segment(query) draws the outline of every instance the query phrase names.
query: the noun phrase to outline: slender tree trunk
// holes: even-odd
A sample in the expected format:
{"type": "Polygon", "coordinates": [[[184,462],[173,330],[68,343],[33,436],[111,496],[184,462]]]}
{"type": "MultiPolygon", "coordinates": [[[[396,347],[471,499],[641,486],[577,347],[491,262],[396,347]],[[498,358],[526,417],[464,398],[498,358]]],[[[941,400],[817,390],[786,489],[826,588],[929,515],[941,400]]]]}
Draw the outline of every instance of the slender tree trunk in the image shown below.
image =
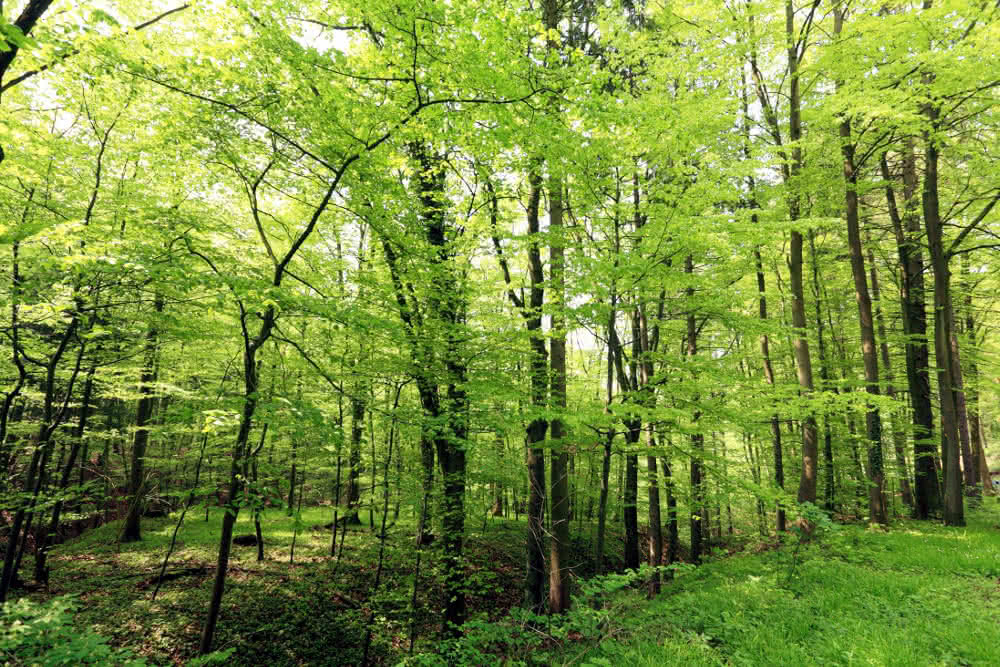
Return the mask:
{"type": "Polygon", "coordinates": [[[544,529],[545,483],[544,451],[542,447],[549,424],[541,414],[547,403],[548,356],[542,329],[542,308],[544,297],[544,276],[537,236],[540,230],[539,212],[542,183],[540,175],[534,169],[529,173],[530,191],[527,213],[528,229],[533,238],[529,243],[529,268],[531,288],[525,316],[531,354],[529,363],[532,406],[536,413],[527,427],[528,519],[526,581],[526,601],[530,609],[539,614],[544,611],[545,595],[544,529]]]}
{"type": "MultiPolygon", "coordinates": [[[[149,436],[149,426],[155,399],[153,395],[153,384],[156,380],[158,345],[158,325],[154,322],[147,331],[145,357],[139,388],[140,396],[137,407],[136,426],[133,442],[130,471],[128,511],[122,537],[123,542],[137,541],[141,539],[141,517],[144,505],[145,477],[145,459],[149,436]]],[[[164,306],[164,298],[158,294],[155,299],[154,305],[155,317],[162,313],[164,306]]]]}
{"type": "MultiPolygon", "coordinates": [[[[662,563],[663,556],[660,505],[659,483],[656,457],[653,452],[646,456],[647,468],[647,483],[649,522],[649,546],[648,561],[651,567],[659,567],[662,563]]],[[[659,594],[661,586],[661,580],[659,572],[654,572],[649,583],[649,598],[654,597],[659,594]]],[[[655,452],[657,445],[654,428],[651,423],[647,428],[647,443],[651,451],[655,452]]]]}
{"type": "MultiPolygon", "coordinates": [[[[296,482],[298,477],[297,462],[297,439],[293,437],[290,448],[290,463],[288,481],[289,486],[286,504],[286,516],[290,517],[294,514],[295,492],[296,482]]],[[[357,480],[355,478],[355,487],[357,480]]]]}
{"type": "MultiPolygon", "coordinates": [[[[339,514],[341,487],[342,463],[342,457],[340,451],[342,440],[338,440],[337,450],[335,480],[333,499],[333,505],[334,509],[331,530],[330,557],[337,557],[337,538],[340,518],[339,514]]],[[[343,413],[341,410],[341,424],[342,422],[343,413]]],[[[416,546],[420,546],[419,538],[416,546]]],[[[418,539],[420,532],[418,528],[418,539]]],[[[420,516],[422,521],[423,514],[420,516]]]]}
{"type": "Polygon", "coordinates": [[[978,422],[979,444],[978,452],[980,463],[980,472],[984,489],[991,495],[996,495],[995,489],[993,489],[991,475],[985,451],[986,447],[986,436],[981,418],[978,422]]]}
{"type": "MultiPolygon", "coordinates": [[[[789,219],[794,223],[800,218],[800,201],[796,181],[802,166],[802,153],[799,143],[802,137],[799,69],[800,47],[805,44],[805,34],[800,38],[795,29],[795,8],[792,0],[786,0],[786,23],[787,69],[789,81],[789,139],[792,143],[791,156],[786,183],[790,190],[788,197],[789,219]]],[[[790,232],[789,279],[792,298],[792,323],[796,333],[792,343],[796,364],[798,380],[803,392],[810,395],[813,391],[813,380],[810,354],[806,330],[805,302],[802,273],[803,263],[803,237],[801,231],[794,229],[790,232]]],[[[817,486],[818,430],[814,415],[808,414],[801,422],[803,439],[801,472],[798,493],[798,501],[815,503],[817,486]]]]}
{"type": "Polygon", "coordinates": [[[981,485],[982,492],[992,494],[988,468],[985,461],[980,412],[980,377],[977,359],[977,346],[976,325],[973,307],[972,287],[968,282],[970,258],[968,253],[962,255],[962,271],[965,295],[964,300],[965,330],[969,353],[966,392],[968,411],[970,438],[977,484],[981,485]]]}
{"type": "Polygon", "coordinates": [[[523,316],[529,340],[529,379],[533,415],[526,429],[526,464],[528,476],[528,528],[526,539],[525,605],[538,615],[544,611],[545,598],[544,525],[545,486],[544,441],[548,423],[544,416],[548,392],[548,354],[542,329],[542,308],[544,301],[544,271],[541,259],[539,235],[542,179],[538,171],[539,165],[535,160],[527,173],[530,190],[526,214],[529,235],[528,250],[530,289],[527,302],[513,290],[509,266],[503,252],[498,230],[499,212],[498,201],[490,183],[487,187],[491,195],[491,221],[493,229],[493,241],[508,289],[509,301],[523,316]]]}
{"type": "MultiPolygon", "coordinates": [[[[780,490],[784,490],[784,468],[779,414],[775,413],[771,415],[772,450],[775,486],[780,490]]],[[[767,322],[767,307],[766,300],[765,279],[760,249],[756,248],[754,252],[755,258],[759,306],[759,317],[762,322],[767,322]]],[[[765,380],[772,390],[776,381],[770,357],[769,336],[765,333],[760,336],[760,348],[765,380]]],[[[776,530],[783,533],[786,529],[786,512],[779,501],[776,513],[776,530]]],[[[754,223],[757,215],[754,215],[754,223]]]]}
{"type": "MultiPolygon", "coordinates": [[[[258,503],[263,499],[258,498],[258,502],[254,504],[253,510],[253,514],[257,551],[257,561],[261,562],[265,559],[261,519],[261,511],[258,503]]],[[[260,440],[258,445],[254,451],[250,454],[252,475],[251,476],[252,483],[256,486],[258,482],[259,455],[264,446],[269,427],[269,423],[265,422],[262,427],[260,440]]]]}
{"type": "MultiPolygon", "coordinates": [[[[20,274],[19,243],[14,241],[11,250],[11,296],[9,334],[11,341],[11,351],[12,361],[18,372],[17,377],[12,387],[4,395],[3,403],[0,407],[0,471],[7,472],[13,457],[8,440],[8,428],[13,416],[12,409],[29,377],[21,355],[20,338],[20,297],[23,280],[20,274]]],[[[21,220],[22,225],[27,221],[35,190],[32,187],[29,191],[27,203],[22,213],[21,220]]],[[[0,478],[0,492],[8,490],[7,474],[2,474],[0,478]]],[[[2,162],[2,149],[0,149],[0,162],[2,162]]]]}
{"type": "MultiPolygon", "coordinates": [[[[78,421],[68,459],[63,468],[58,488],[61,493],[68,487],[78,455],[81,449],[90,412],[96,365],[92,365],[87,373],[82,396],[78,421]]],[[[65,502],[60,498],[54,504],[48,528],[41,536],[36,551],[34,578],[39,583],[48,583],[47,554],[52,540],[59,528],[61,513],[65,502]]]]}
{"type": "Polygon", "coordinates": [[[229,474],[229,488],[223,516],[216,569],[208,612],[201,636],[199,651],[202,656],[211,652],[215,629],[219,618],[228,570],[234,527],[240,509],[239,498],[243,491],[243,480],[247,477],[249,436],[258,400],[259,379],[256,358],[257,351],[269,339],[274,323],[274,310],[270,307],[266,312],[258,335],[254,339],[244,338],[244,397],[240,425],[233,451],[229,474]]]}
{"type": "Polygon", "coordinates": [[[444,491],[442,516],[443,548],[442,560],[446,600],[441,634],[454,638],[461,635],[466,616],[466,587],[465,566],[462,555],[464,541],[466,466],[466,447],[468,443],[468,402],[466,390],[467,370],[461,347],[462,327],[465,323],[466,306],[463,286],[446,241],[445,194],[445,172],[439,160],[422,151],[419,182],[422,214],[428,243],[436,250],[435,263],[441,277],[434,285],[430,311],[444,331],[442,359],[447,381],[446,402],[440,415],[445,418],[445,428],[438,428],[435,439],[435,448],[441,471],[444,491]]]}
{"type": "Polygon", "coordinates": [[[430,544],[433,540],[433,532],[431,528],[431,522],[430,509],[433,503],[435,470],[435,460],[433,442],[423,426],[420,439],[421,464],[423,473],[421,478],[423,499],[419,516],[416,538],[416,543],[418,547],[426,544],[430,544]]]}
{"type": "MultiPolygon", "coordinates": [[[[704,545],[704,527],[702,519],[705,507],[705,493],[703,481],[702,462],[704,447],[704,434],[695,433],[690,436],[692,449],[690,467],[691,501],[690,515],[691,553],[691,562],[696,564],[700,563],[704,545]]],[[[692,362],[697,354],[697,330],[694,310],[689,310],[686,319],[686,355],[692,362]]],[[[689,254],[685,260],[685,273],[693,274],[693,257],[689,254]]],[[[695,410],[691,422],[696,423],[700,418],[700,411],[695,410]]],[[[686,292],[689,299],[694,295],[693,287],[688,287],[686,292]]],[[[692,403],[697,404],[697,396],[692,399],[692,403]]]]}
{"type": "Polygon", "coordinates": [[[347,509],[345,513],[346,523],[360,525],[358,506],[360,499],[360,483],[361,449],[363,442],[364,419],[366,404],[360,393],[362,389],[358,385],[350,399],[351,409],[351,431],[349,455],[349,467],[346,494],[347,509]]]}
{"type": "Polygon", "coordinates": [[[624,421],[625,427],[625,463],[623,501],[623,520],[625,532],[625,545],[624,549],[625,565],[627,569],[638,570],[640,563],[640,556],[638,526],[638,457],[637,450],[640,436],[641,422],[637,420],[628,419],[624,421]]]}
{"type": "MultiPolygon", "coordinates": [[[[810,231],[809,235],[810,251],[812,262],[812,280],[820,370],[820,387],[824,392],[831,389],[828,359],[824,334],[824,325],[822,315],[821,280],[819,268],[819,260],[816,249],[814,232],[810,231]]],[[[832,432],[829,413],[824,418],[824,437],[823,452],[824,474],[824,508],[829,512],[834,511],[835,501],[835,470],[832,446],[832,432]]]]}
{"type": "Polygon", "coordinates": [[[976,459],[972,451],[965,387],[959,345],[958,326],[952,332],[950,348],[953,377],[953,391],[958,424],[960,447],[963,471],[963,481],[966,494],[974,498],[979,495],[976,470],[977,466],[976,459]]]}
{"type": "MultiPolygon", "coordinates": [[[[882,300],[873,250],[869,246],[868,251],[868,259],[873,298],[877,304],[875,312],[878,328],[878,335],[880,342],[880,353],[886,381],[886,395],[895,400],[896,394],[883,313],[881,308],[882,300]]],[[[897,412],[891,417],[893,442],[903,504],[912,510],[914,505],[905,456],[905,434],[898,424],[897,412]]]]}
{"type": "Polygon", "coordinates": [[[601,480],[601,487],[598,505],[598,523],[595,552],[596,570],[599,574],[605,573],[604,558],[606,531],[606,523],[612,449],[612,445],[614,434],[613,430],[606,435],[603,450],[601,480]]]}
{"type": "MultiPolygon", "coordinates": [[[[667,498],[667,526],[668,545],[666,559],[667,565],[677,562],[679,554],[679,531],[676,494],[675,495],[671,462],[667,455],[660,458],[663,471],[664,485],[667,498]]],[[[673,574],[672,569],[667,576],[672,578],[673,574]]],[[[668,447],[671,445],[668,440],[668,447]]]]}
{"type": "MultiPolygon", "coordinates": [[[[772,447],[774,481],[779,490],[784,490],[784,467],[779,414],[775,412],[771,417],[772,447]]],[[[749,93],[745,67],[741,67],[741,87],[743,150],[744,160],[751,160],[751,120],[749,108],[749,93]]],[[[768,320],[765,277],[760,247],[754,249],[759,311],[759,318],[763,324],[768,320]]],[[[771,362],[769,337],[766,332],[761,334],[759,342],[765,381],[773,392],[775,381],[773,367],[771,362]]],[[[751,175],[747,180],[750,193],[751,222],[755,227],[759,222],[756,211],[758,207],[755,178],[751,175]]],[[[786,511],[779,501],[776,510],[776,530],[783,533],[786,529],[786,511]]],[[[751,63],[756,64],[756,53],[751,63]]]]}
{"type": "MultiPolygon", "coordinates": [[[[558,414],[551,420],[550,433],[553,449],[550,458],[550,507],[551,527],[549,577],[549,612],[558,614],[567,611],[570,606],[569,575],[569,539],[570,503],[568,477],[568,444],[565,440],[567,434],[564,420],[558,414]]],[[[563,231],[562,179],[554,175],[550,180],[549,189],[551,246],[550,251],[551,290],[554,308],[551,321],[550,352],[552,408],[560,413],[565,411],[567,406],[565,307],[565,263],[563,231]]],[[[556,3],[549,0],[547,7],[556,3]]]]}
{"type": "Polygon", "coordinates": [[[908,140],[902,156],[902,171],[904,210],[900,213],[895,197],[891,175],[885,153],[881,157],[881,172],[886,184],[886,199],[896,241],[901,270],[900,290],[901,312],[905,342],[907,384],[912,414],[914,446],[914,516],[918,519],[928,519],[941,505],[941,494],[935,463],[937,456],[934,440],[934,422],[930,389],[924,279],[924,268],[918,207],[916,162],[912,141],[908,140]]]}
{"type": "MultiPolygon", "coordinates": [[[[662,534],[659,485],[657,466],[657,441],[655,424],[649,423],[646,428],[647,446],[649,450],[646,458],[647,476],[647,494],[649,537],[648,552],[648,562],[654,570],[650,578],[648,592],[650,598],[655,597],[661,590],[661,576],[657,569],[662,563],[662,534]]],[[[654,366],[653,355],[658,351],[660,335],[660,323],[664,317],[666,292],[661,290],[654,323],[651,327],[645,305],[640,302],[637,312],[638,338],[642,354],[639,360],[640,380],[640,389],[643,394],[645,408],[651,411],[656,407],[656,395],[654,387],[654,366]]],[[[635,213],[637,224],[642,220],[638,204],[638,176],[636,176],[635,213]]]]}
{"type": "MultiPolygon", "coordinates": [[[[499,481],[491,482],[491,489],[492,502],[489,513],[494,518],[503,516],[505,491],[503,483],[499,481]]],[[[495,438],[495,446],[498,457],[502,462],[505,458],[505,441],[502,431],[498,429],[495,438]]],[[[501,410],[499,405],[497,409],[498,414],[501,410]]],[[[401,460],[397,457],[397,461],[401,460]]]]}
{"type": "MultiPolygon", "coordinates": [[[[877,347],[872,306],[867,282],[860,230],[859,203],[857,188],[857,169],[850,117],[843,115],[839,127],[845,187],[845,209],[851,265],[858,308],[866,393],[873,398],[880,395],[877,347]]],[[[885,499],[885,486],[883,465],[881,416],[876,403],[872,402],[866,406],[866,435],[868,455],[868,490],[869,520],[873,523],[888,524],[888,516],[885,499]]],[[[839,36],[844,18],[844,10],[839,5],[835,11],[835,33],[839,36]]]]}
{"type": "MultiPolygon", "coordinates": [[[[956,387],[951,346],[954,327],[951,293],[949,260],[944,247],[938,191],[938,147],[931,130],[924,130],[925,154],[925,172],[922,194],[922,205],[928,244],[934,276],[935,347],[942,429],[942,454],[944,469],[944,521],[947,526],[965,526],[961,471],[959,462],[960,447],[957,410],[954,391],[956,387]]],[[[938,110],[934,104],[926,104],[924,112],[931,129],[937,128],[938,110]]]]}

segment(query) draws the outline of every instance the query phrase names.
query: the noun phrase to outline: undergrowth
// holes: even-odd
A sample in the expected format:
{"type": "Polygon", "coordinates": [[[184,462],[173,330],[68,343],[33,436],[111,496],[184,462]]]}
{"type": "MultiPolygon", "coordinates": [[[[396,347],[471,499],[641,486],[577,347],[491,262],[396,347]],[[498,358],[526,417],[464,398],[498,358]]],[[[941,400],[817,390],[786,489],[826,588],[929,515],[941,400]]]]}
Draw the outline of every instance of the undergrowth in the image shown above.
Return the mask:
{"type": "Polygon", "coordinates": [[[727,558],[683,573],[654,601],[644,602],[631,592],[629,613],[615,615],[616,622],[600,636],[576,645],[565,643],[549,658],[551,664],[608,665],[896,665],[995,666],[1000,650],[1000,512],[994,510],[973,512],[966,528],[947,528],[930,522],[900,521],[886,531],[858,526],[838,526],[820,538],[800,546],[727,558]]]}
{"type": "MultiPolygon", "coordinates": [[[[370,595],[379,544],[365,526],[350,530],[340,563],[329,558],[329,531],[311,529],[329,519],[322,507],[304,511],[296,541],[295,565],[288,563],[295,521],[275,511],[265,518],[266,561],[257,563],[255,547],[235,549],[217,642],[224,664],[357,664],[368,624],[376,626],[371,654],[374,664],[441,665],[955,665],[995,665],[1000,645],[1000,511],[993,501],[971,514],[966,528],[947,528],[932,522],[899,521],[886,530],[834,524],[817,511],[810,515],[809,531],[787,534],[783,546],[732,553],[718,550],[699,568],[681,563],[664,570],[663,592],[653,601],[644,597],[650,570],[577,580],[573,609],[563,617],[536,616],[520,609],[523,524],[499,521],[468,541],[467,577],[471,617],[459,642],[435,639],[442,599],[434,550],[425,551],[416,611],[411,606],[414,558],[408,526],[397,526],[386,547],[391,567],[377,596],[370,595]],[[411,630],[416,632],[416,650],[410,655],[411,630]]],[[[214,509],[209,522],[197,517],[186,522],[168,571],[183,575],[166,582],[155,602],[149,595],[174,523],[168,519],[146,521],[142,543],[117,545],[115,524],[109,524],[54,550],[51,594],[33,593],[5,606],[0,648],[5,665],[107,664],[112,665],[191,664],[210,587],[219,516],[214,509]]],[[[249,518],[241,518],[238,532],[251,533],[249,518]]]]}

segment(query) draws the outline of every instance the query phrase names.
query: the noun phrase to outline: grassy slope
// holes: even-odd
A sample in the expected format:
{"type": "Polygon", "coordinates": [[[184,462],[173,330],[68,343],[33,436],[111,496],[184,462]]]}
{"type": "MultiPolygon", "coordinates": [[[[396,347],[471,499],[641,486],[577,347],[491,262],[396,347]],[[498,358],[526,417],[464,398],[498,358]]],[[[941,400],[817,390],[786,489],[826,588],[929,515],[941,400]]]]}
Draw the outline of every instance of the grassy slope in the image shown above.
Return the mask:
{"type": "Polygon", "coordinates": [[[681,576],[654,602],[639,601],[632,593],[621,621],[611,629],[612,638],[562,653],[557,661],[575,664],[648,665],[1000,665],[1000,516],[994,499],[988,499],[991,510],[972,513],[967,528],[947,529],[939,525],[906,521],[895,524],[886,534],[854,526],[841,528],[818,544],[801,550],[793,561],[791,548],[718,560],[681,576]]]}

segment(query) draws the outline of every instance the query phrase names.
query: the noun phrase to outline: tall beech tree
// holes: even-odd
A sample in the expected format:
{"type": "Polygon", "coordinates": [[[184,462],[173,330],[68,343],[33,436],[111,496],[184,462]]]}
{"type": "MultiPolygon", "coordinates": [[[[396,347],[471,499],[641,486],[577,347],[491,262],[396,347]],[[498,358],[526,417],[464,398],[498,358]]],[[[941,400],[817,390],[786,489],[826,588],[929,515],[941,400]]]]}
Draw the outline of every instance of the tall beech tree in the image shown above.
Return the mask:
{"type": "MultiPolygon", "coordinates": [[[[839,127],[845,188],[845,214],[853,280],[858,308],[866,392],[871,396],[880,395],[878,360],[873,311],[861,240],[858,183],[859,158],[852,134],[852,120],[850,114],[842,114],[839,127]]],[[[868,492],[870,521],[881,524],[888,523],[883,465],[881,412],[875,404],[869,403],[866,412],[866,432],[868,444],[868,492]]],[[[842,4],[834,8],[834,34],[837,39],[841,36],[847,11],[842,4]]]]}

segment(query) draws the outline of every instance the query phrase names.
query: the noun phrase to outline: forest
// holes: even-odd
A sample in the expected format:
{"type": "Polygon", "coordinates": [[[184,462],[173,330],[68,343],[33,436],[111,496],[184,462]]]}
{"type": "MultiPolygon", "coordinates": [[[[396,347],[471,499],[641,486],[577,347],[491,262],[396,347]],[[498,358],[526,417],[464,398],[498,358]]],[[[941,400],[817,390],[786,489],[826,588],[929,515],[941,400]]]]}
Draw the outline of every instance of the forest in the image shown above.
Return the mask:
{"type": "Polygon", "coordinates": [[[1000,3],[989,0],[366,0],[0,0],[0,657],[6,665],[671,665],[991,665],[1000,651],[1000,186],[1000,3]]]}

